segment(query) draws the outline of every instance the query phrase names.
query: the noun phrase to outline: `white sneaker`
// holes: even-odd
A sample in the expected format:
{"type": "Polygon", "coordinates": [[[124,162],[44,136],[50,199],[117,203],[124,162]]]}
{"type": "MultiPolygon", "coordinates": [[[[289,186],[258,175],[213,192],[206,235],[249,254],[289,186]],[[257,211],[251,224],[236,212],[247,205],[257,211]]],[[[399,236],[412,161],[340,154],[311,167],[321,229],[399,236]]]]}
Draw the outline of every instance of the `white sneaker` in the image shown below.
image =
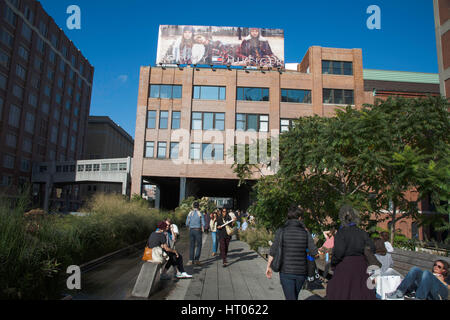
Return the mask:
{"type": "Polygon", "coordinates": [[[185,272],[181,273],[177,273],[176,277],[180,279],[191,278],[192,278],[192,275],[190,275],[185,272]]]}

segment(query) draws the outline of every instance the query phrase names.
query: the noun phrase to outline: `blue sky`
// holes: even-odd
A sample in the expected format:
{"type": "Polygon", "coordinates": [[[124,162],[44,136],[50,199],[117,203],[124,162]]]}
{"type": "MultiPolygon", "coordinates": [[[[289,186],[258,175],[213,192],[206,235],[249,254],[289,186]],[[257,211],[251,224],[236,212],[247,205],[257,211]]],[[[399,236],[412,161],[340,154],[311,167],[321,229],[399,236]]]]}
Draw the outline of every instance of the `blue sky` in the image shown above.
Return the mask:
{"type": "Polygon", "coordinates": [[[309,47],[315,45],[329,47],[362,49],[364,68],[434,73],[438,71],[432,0],[368,0],[274,1],[195,1],[111,0],[41,0],[42,5],[95,68],[91,108],[91,115],[107,115],[134,137],[139,75],[140,66],[155,65],[159,24],[178,25],[199,25],[277,28],[284,29],[285,39],[285,62],[300,62],[309,47]],[[69,5],[78,5],[81,10],[81,30],[69,30],[65,24],[69,15],[66,10],[69,5]],[[381,30],[369,30],[365,24],[370,15],[365,12],[370,5],[378,5],[381,10],[381,30]]]}

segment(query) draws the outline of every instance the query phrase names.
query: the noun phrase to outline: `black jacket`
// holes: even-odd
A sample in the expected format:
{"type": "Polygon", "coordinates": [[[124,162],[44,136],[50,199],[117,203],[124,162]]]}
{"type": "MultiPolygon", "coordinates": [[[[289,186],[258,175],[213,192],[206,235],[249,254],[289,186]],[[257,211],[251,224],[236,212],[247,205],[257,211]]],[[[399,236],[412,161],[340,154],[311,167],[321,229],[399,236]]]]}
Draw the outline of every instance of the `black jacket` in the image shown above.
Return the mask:
{"type": "Polygon", "coordinates": [[[364,231],[355,226],[351,226],[347,227],[344,227],[338,230],[337,234],[335,235],[334,246],[332,254],[331,265],[335,266],[341,262],[345,257],[350,256],[364,256],[364,249],[366,245],[370,246],[374,254],[375,252],[375,247],[373,242],[370,238],[367,232],[364,231]]]}
{"type": "Polygon", "coordinates": [[[290,274],[307,275],[306,250],[308,248],[313,256],[317,254],[317,248],[314,244],[312,237],[306,230],[302,222],[298,220],[288,220],[285,225],[276,231],[274,242],[270,250],[270,255],[274,257],[277,253],[279,244],[282,245],[282,260],[280,272],[290,274]],[[283,240],[282,244],[280,242],[281,236],[281,232],[283,232],[283,240]]]}
{"type": "MultiPolygon", "coordinates": [[[[227,213],[225,217],[222,216],[222,214],[219,214],[217,218],[217,226],[220,226],[233,219],[227,213]]],[[[230,238],[231,240],[231,236],[228,235],[224,226],[222,229],[217,229],[217,233],[219,240],[225,238],[230,238]]],[[[229,226],[232,227],[233,227],[233,223],[230,223],[229,226]]]]}

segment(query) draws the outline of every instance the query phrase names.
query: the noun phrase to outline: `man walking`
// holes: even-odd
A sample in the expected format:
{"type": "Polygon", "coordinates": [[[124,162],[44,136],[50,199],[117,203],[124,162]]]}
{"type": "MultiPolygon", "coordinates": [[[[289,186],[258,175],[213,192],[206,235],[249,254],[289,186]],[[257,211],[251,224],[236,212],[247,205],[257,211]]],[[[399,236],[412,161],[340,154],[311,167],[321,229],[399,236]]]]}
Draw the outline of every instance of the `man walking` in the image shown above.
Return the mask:
{"type": "Polygon", "coordinates": [[[186,265],[191,265],[193,264],[200,265],[200,261],[199,261],[201,253],[202,245],[202,234],[204,231],[205,226],[205,222],[203,214],[199,211],[199,203],[195,201],[193,205],[193,209],[188,215],[186,221],[186,225],[190,230],[190,260],[186,265]]]}

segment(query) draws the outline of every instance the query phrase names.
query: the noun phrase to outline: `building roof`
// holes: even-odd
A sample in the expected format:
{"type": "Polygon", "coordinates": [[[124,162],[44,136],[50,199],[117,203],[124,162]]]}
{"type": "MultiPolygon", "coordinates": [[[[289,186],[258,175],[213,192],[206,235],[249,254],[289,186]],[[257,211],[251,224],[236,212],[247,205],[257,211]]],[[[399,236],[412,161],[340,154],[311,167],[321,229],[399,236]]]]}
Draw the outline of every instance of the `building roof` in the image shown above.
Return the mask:
{"type": "Polygon", "coordinates": [[[107,116],[89,116],[88,119],[88,124],[100,124],[98,123],[108,124],[126,138],[130,140],[132,144],[133,142],[134,144],[134,139],[122,128],[107,116]]]}

